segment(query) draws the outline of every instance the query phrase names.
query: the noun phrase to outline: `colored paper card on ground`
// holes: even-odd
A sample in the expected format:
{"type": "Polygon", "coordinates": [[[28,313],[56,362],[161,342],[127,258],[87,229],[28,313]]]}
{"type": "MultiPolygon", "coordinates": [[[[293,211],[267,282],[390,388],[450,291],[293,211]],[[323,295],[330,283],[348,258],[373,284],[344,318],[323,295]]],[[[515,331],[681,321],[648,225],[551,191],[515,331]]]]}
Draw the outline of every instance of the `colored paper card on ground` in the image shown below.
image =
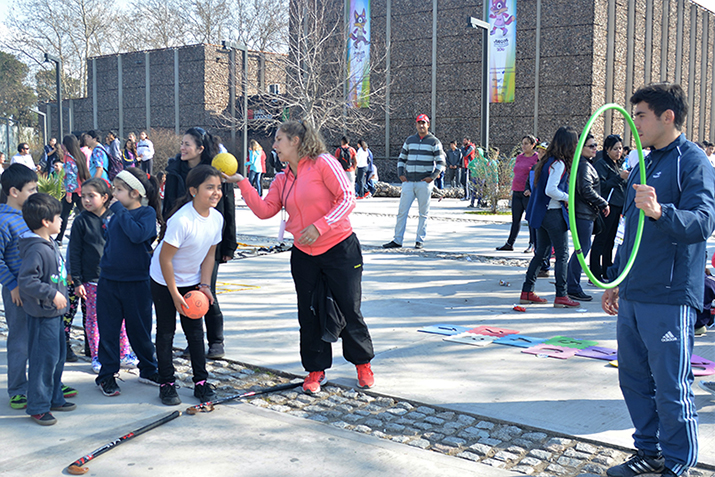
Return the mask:
{"type": "Polygon", "coordinates": [[[476,334],[470,332],[466,332],[458,335],[450,336],[444,339],[444,341],[448,341],[480,347],[486,346],[492,343],[496,338],[492,336],[476,334]]]}
{"type": "Polygon", "coordinates": [[[583,349],[593,346],[597,346],[599,342],[588,340],[583,340],[575,339],[563,336],[556,336],[549,339],[544,342],[546,344],[560,346],[568,348],[583,349]]]}
{"type": "Polygon", "coordinates": [[[478,334],[497,337],[497,338],[509,335],[518,334],[520,331],[500,328],[496,327],[488,326],[480,326],[469,330],[468,329],[469,333],[478,334]]]}
{"type": "Polygon", "coordinates": [[[605,360],[609,361],[617,359],[617,350],[615,349],[608,348],[596,346],[590,346],[590,347],[578,350],[578,352],[574,355],[581,357],[591,358],[596,359],[605,360]]]}
{"type": "Polygon", "coordinates": [[[692,371],[695,376],[704,376],[711,375],[715,374],[715,362],[699,356],[697,355],[692,355],[691,360],[691,365],[692,371]]]}
{"type": "Polygon", "coordinates": [[[424,327],[418,330],[420,332],[436,334],[444,335],[448,335],[448,336],[460,334],[466,332],[471,328],[468,327],[449,324],[438,324],[424,327]]]}
{"type": "Polygon", "coordinates": [[[546,343],[542,343],[522,351],[522,353],[533,354],[533,355],[549,357],[560,359],[567,359],[574,356],[577,351],[577,348],[571,348],[555,345],[551,345],[546,343]]]}
{"type": "Polygon", "coordinates": [[[543,343],[547,339],[543,338],[532,337],[518,334],[513,334],[497,338],[493,343],[497,344],[527,348],[529,348],[535,345],[543,343]]]}

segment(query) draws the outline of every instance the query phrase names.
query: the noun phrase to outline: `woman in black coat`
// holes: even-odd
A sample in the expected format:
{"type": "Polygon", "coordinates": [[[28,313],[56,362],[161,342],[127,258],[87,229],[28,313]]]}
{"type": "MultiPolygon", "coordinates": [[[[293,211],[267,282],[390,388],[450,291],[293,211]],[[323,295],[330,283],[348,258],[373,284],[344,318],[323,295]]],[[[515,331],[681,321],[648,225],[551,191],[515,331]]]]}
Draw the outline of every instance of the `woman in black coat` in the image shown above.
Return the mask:
{"type": "MultiPolygon", "coordinates": [[[[166,179],[162,213],[164,217],[168,217],[178,200],[185,195],[186,191],[185,181],[189,171],[194,167],[200,164],[206,164],[211,165],[212,158],[219,152],[214,150],[213,137],[200,127],[193,127],[186,131],[181,144],[180,152],[176,157],[169,160],[166,170],[166,179]]],[[[216,208],[224,219],[224,223],[221,242],[216,249],[216,260],[210,284],[212,293],[216,297],[216,283],[219,263],[225,263],[232,259],[237,246],[236,238],[234,185],[223,182],[222,187],[223,195],[216,208]]],[[[204,317],[206,326],[209,349],[206,357],[212,359],[224,357],[223,316],[217,299],[204,317]]],[[[183,354],[188,355],[188,347],[183,354]]]]}

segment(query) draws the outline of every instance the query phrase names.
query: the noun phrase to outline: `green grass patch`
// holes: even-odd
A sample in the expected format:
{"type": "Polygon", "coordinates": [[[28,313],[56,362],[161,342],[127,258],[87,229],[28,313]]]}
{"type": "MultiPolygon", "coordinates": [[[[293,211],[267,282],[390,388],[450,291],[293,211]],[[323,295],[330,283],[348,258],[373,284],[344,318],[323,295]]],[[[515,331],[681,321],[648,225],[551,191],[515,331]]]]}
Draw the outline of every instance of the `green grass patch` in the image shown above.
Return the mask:
{"type": "Polygon", "coordinates": [[[511,215],[511,211],[499,211],[495,213],[493,213],[490,211],[466,211],[465,214],[480,215],[486,216],[489,215],[511,215]]]}

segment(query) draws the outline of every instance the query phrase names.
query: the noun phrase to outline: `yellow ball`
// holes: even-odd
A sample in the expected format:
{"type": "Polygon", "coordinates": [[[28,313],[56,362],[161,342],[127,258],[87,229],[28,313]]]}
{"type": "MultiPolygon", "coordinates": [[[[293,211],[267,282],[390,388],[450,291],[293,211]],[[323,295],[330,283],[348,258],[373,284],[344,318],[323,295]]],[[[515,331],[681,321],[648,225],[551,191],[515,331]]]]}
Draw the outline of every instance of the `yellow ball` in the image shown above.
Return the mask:
{"type": "Polygon", "coordinates": [[[220,153],[215,156],[212,161],[212,166],[225,174],[230,176],[235,174],[238,168],[238,163],[234,155],[227,153],[220,153]]]}

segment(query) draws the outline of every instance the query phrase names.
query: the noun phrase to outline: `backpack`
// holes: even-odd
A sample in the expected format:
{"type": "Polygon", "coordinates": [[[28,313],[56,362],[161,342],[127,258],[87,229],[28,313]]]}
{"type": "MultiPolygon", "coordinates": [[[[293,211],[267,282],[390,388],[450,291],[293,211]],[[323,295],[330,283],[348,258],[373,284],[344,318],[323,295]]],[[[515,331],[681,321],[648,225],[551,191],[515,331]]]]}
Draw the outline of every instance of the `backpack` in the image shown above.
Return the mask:
{"type": "Polygon", "coordinates": [[[350,151],[350,147],[340,147],[340,154],[339,161],[344,170],[350,169],[352,162],[352,157],[350,151]]]}
{"type": "Polygon", "coordinates": [[[124,170],[123,159],[120,157],[115,157],[110,154],[104,146],[100,144],[100,146],[108,159],[108,164],[104,165],[104,169],[106,170],[110,183],[115,178],[118,173],[124,170]]]}

